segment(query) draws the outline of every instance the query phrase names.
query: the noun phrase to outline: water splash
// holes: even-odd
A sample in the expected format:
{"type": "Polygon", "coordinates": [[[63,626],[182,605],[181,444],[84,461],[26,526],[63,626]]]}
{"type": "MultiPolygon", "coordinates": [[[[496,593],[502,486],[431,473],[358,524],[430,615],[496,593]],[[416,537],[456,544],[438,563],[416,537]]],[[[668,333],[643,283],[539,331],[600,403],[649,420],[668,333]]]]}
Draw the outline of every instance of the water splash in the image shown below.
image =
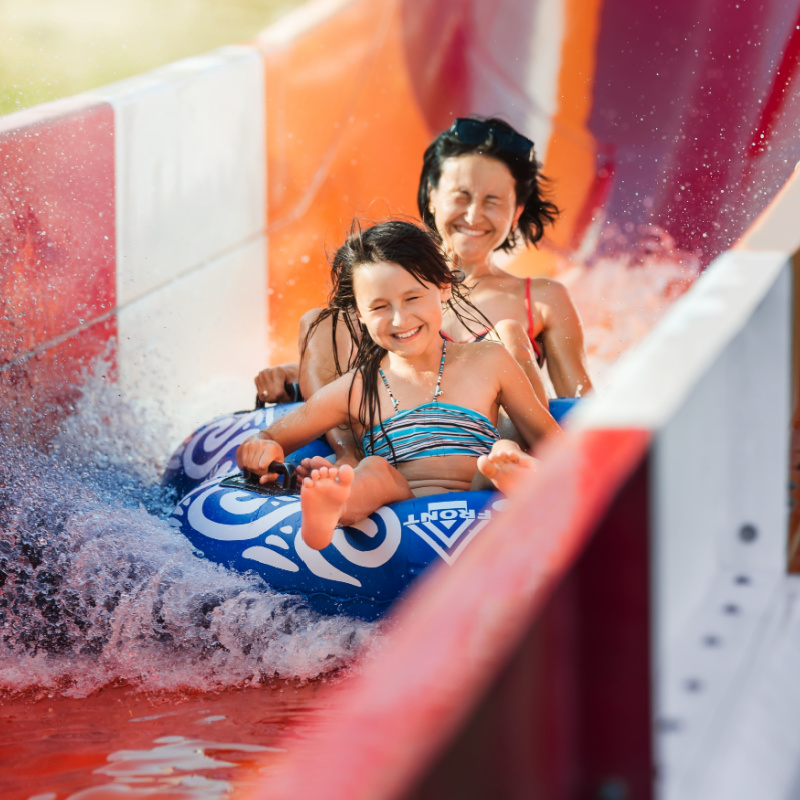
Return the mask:
{"type": "Polygon", "coordinates": [[[177,440],[156,412],[122,402],[112,383],[90,376],[74,411],[45,446],[35,436],[9,435],[8,431],[35,431],[38,423],[33,411],[0,421],[0,508],[0,691],[84,696],[106,685],[127,682],[148,690],[209,690],[286,679],[309,680],[342,668],[372,639],[373,625],[343,617],[323,617],[307,608],[301,598],[273,593],[258,576],[236,574],[196,556],[190,544],[163,521],[176,499],[158,484],[167,455],[164,442],[177,440]]]}
{"type": "Polygon", "coordinates": [[[657,226],[641,225],[624,232],[609,225],[597,254],[589,262],[573,268],[557,278],[567,285],[582,318],[589,371],[596,390],[603,391],[609,369],[619,357],[641,340],[656,325],[676,299],[689,289],[701,271],[701,254],[680,251],[668,233],[657,226]]]}

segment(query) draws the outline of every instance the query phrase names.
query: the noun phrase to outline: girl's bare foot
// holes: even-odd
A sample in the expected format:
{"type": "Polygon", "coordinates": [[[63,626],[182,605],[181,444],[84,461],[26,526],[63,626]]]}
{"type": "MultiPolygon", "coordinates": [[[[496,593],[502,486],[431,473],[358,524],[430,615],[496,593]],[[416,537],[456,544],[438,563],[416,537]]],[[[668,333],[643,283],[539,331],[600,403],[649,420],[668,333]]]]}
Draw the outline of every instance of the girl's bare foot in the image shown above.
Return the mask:
{"type": "Polygon", "coordinates": [[[505,494],[512,492],[518,483],[536,467],[536,460],[522,451],[515,445],[511,447],[500,447],[496,445],[488,456],[481,456],[477,461],[478,470],[491,481],[498,490],[505,494]]]}
{"type": "Polygon", "coordinates": [[[303,479],[300,498],[302,515],[301,520],[301,535],[307,545],[316,550],[322,550],[330,544],[344,506],[350,494],[354,476],[354,469],[346,464],[339,468],[333,467],[324,467],[312,470],[311,475],[303,479]]]}

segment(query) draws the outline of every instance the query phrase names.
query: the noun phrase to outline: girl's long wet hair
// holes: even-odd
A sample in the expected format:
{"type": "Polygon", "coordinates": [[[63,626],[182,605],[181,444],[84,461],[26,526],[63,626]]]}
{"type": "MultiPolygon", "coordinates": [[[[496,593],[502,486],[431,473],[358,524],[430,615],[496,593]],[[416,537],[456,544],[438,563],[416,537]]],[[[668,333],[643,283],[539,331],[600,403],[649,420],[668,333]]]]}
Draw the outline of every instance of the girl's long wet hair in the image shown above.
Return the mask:
{"type": "Polygon", "coordinates": [[[449,158],[472,154],[484,155],[500,161],[508,167],[515,181],[516,203],[523,206],[523,211],[518,221],[516,230],[512,230],[498,249],[510,252],[518,243],[518,233],[527,244],[534,245],[542,238],[546,225],[553,223],[559,214],[559,209],[544,196],[548,181],[540,172],[541,166],[536,159],[533,146],[527,156],[517,151],[504,148],[498,141],[494,131],[518,134],[513,127],[501,119],[473,116],[469,118],[485,124],[487,133],[484,142],[465,142],[459,139],[454,127],[438,135],[425,151],[417,198],[418,208],[421,219],[439,237],[434,215],[430,208],[430,190],[437,187],[442,173],[443,163],[449,158]]]}
{"type": "Polygon", "coordinates": [[[387,351],[372,340],[367,329],[356,317],[356,300],[354,290],[354,275],[360,266],[387,262],[399,265],[421,283],[442,288],[450,287],[452,294],[446,304],[473,335],[492,327],[491,323],[467,298],[467,290],[463,286],[464,274],[459,270],[454,270],[438,244],[429,233],[418,225],[404,220],[388,220],[364,229],[359,221],[354,220],[346,240],[331,258],[331,289],[328,304],[309,327],[302,348],[303,355],[314,330],[326,319],[331,318],[333,351],[337,376],[352,369],[362,377],[362,394],[357,420],[369,434],[371,452],[375,446],[373,429],[378,426],[385,432],[381,416],[378,383],[380,365],[387,351]],[[348,363],[344,365],[340,362],[337,346],[337,327],[344,323],[353,343],[348,363]]]}

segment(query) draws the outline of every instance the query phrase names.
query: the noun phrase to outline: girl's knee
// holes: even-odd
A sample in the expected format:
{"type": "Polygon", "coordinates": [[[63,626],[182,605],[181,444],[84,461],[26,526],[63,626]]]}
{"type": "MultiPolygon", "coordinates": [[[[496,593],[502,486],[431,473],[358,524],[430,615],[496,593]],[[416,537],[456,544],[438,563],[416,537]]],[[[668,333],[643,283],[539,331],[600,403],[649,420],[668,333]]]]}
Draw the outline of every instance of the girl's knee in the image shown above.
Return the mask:
{"type": "Polygon", "coordinates": [[[393,485],[400,489],[408,489],[408,483],[398,470],[390,464],[388,460],[379,456],[367,456],[359,462],[358,469],[387,485],[393,485]]]}
{"type": "Polygon", "coordinates": [[[497,322],[494,327],[500,337],[505,341],[506,339],[510,340],[527,339],[527,333],[525,328],[519,321],[512,319],[504,319],[497,322]]]}
{"type": "Polygon", "coordinates": [[[505,348],[519,361],[526,358],[534,358],[534,352],[525,328],[522,324],[515,320],[511,319],[504,319],[495,324],[495,329],[497,334],[505,348]]]}

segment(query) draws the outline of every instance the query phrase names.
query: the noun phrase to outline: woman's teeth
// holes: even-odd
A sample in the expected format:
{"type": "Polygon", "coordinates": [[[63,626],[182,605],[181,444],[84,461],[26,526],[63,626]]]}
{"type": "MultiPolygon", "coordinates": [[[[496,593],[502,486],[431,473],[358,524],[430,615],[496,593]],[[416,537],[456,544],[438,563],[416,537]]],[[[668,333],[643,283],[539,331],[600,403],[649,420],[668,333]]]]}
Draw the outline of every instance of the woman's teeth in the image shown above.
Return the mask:
{"type": "Polygon", "coordinates": [[[465,227],[456,227],[456,231],[462,234],[469,236],[475,237],[484,235],[485,231],[477,229],[463,228],[465,227]]]}

